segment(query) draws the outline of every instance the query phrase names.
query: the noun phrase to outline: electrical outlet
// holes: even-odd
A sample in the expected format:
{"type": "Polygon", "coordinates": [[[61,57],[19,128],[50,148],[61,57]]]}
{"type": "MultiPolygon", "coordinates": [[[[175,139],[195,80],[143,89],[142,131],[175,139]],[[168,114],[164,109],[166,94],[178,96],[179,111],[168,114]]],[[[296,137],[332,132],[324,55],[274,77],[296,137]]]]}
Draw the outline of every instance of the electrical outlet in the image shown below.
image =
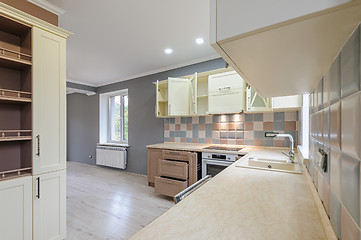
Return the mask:
{"type": "Polygon", "coordinates": [[[87,157],[91,158],[94,156],[90,155],[87,157]]]}
{"type": "Polygon", "coordinates": [[[327,172],[328,156],[328,155],[323,149],[319,148],[317,153],[316,164],[324,171],[322,172],[327,172]]]}

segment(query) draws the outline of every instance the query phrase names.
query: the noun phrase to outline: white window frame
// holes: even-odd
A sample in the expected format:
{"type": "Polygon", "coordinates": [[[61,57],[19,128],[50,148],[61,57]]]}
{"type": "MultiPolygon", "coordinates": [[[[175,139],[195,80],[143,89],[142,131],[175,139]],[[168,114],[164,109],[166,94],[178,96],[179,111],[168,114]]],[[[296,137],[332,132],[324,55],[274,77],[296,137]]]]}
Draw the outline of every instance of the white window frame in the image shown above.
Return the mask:
{"type": "MultiPolygon", "coordinates": [[[[122,90],[116,91],[100,94],[99,99],[99,143],[103,144],[126,145],[128,144],[128,140],[124,140],[124,109],[123,96],[128,95],[128,89],[124,89],[122,90]],[[122,130],[122,140],[118,141],[115,141],[111,139],[111,131],[110,102],[110,98],[114,97],[116,96],[120,96],[121,101],[121,105],[122,111],[121,110],[122,127],[121,132],[122,130]]],[[[128,133],[128,139],[129,137],[129,131],[128,133]]],[[[128,100],[129,102],[129,98],[128,96],[128,100]]],[[[129,112],[129,108],[128,106],[128,110],[129,112]]]]}

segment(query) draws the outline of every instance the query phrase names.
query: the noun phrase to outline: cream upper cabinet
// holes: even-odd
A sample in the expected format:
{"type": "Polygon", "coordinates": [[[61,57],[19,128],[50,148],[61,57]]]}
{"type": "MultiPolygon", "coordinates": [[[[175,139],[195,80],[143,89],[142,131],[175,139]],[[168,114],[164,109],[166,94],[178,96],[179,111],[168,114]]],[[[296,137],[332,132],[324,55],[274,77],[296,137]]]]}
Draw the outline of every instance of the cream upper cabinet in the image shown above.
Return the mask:
{"type": "Polygon", "coordinates": [[[33,175],[64,169],[66,168],[66,71],[66,39],[56,35],[35,27],[33,27],[33,97],[33,175]]]}
{"type": "Polygon", "coordinates": [[[29,176],[0,182],[0,202],[1,210],[0,227],[1,239],[22,240],[32,240],[32,178],[33,177],[29,176]]]}
{"type": "Polygon", "coordinates": [[[273,110],[286,110],[288,109],[293,110],[297,108],[301,108],[302,106],[303,101],[302,100],[302,95],[294,95],[290,96],[274,97],[272,99],[272,106],[273,110]]]}
{"type": "Polygon", "coordinates": [[[197,114],[197,107],[198,103],[197,96],[197,73],[195,73],[190,79],[189,89],[190,99],[190,114],[193,115],[197,114]]]}
{"type": "Polygon", "coordinates": [[[189,115],[190,111],[189,103],[190,101],[190,83],[189,79],[177,78],[168,78],[168,115],[173,116],[189,115]]]}
{"type": "Polygon", "coordinates": [[[33,240],[62,240],[66,238],[66,174],[65,170],[38,175],[33,177],[33,240]]]}
{"type": "Polygon", "coordinates": [[[246,112],[263,112],[272,111],[271,102],[272,102],[270,98],[264,98],[260,95],[253,89],[249,86],[247,86],[246,91],[246,112]]]}
{"type": "Polygon", "coordinates": [[[242,112],[245,108],[245,101],[244,97],[245,83],[243,79],[235,71],[226,72],[212,75],[208,77],[208,114],[227,113],[233,113],[242,112]]]}

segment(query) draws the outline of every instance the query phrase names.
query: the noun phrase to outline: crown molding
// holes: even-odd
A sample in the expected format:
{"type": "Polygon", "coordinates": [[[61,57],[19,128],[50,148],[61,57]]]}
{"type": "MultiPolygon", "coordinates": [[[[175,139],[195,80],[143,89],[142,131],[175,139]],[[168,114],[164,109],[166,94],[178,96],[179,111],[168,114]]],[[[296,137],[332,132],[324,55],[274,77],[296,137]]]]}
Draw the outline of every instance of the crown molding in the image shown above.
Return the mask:
{"type": "Polygon", "coordinates": [[[56,6],[53,4],[45,0],[27,0],[27,1],[36,5],[52,13],[57,15],[58,16],[63,15],[65,12],[65,10],[56,6]]]}
{"type": "Polygon", "coordinates": [[[15,8],[1,2],[0,3],[0,14],[14,19],[29,25],[37,27],[53,33],[62,37],[66,38],[72,35],[73,35],[73,33],[58,27],[45,21],[35,17],[29,14],[19,10],[15,8]]]}

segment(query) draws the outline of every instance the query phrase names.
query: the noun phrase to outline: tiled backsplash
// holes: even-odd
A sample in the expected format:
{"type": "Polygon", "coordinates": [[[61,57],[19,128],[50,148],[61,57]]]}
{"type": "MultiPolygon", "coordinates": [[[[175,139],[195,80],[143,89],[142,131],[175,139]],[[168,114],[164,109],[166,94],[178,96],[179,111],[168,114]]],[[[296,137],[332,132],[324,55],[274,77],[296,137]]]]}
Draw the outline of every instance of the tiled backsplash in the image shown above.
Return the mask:
{"type": "Polygon", "coordinates": [[[220,115],[193,117],[188,117],[166,118],[164,122],[164,142],[206,143],[215,144],[228,144],[247,145],[266,146],[289,147],[289,140],[280,138],[264,138],[265,132],[272,131],[280,133],[289,133],[294,137],[296,145],[298,142],[300,125],[298,119],[298,110],[291,112],[275,112],[265,113],[243,114],[236,114],[220,115]]]}
{"type": "Polygon", "coordinates": [[[329,158],[328,168],[326,174],[312,160],[308,166],[308,169],[325,207],[338,238],[343,239],[355,239],[360,240],[360,181],[361,141],[361,99],[360,74],[361,70],[360,63],[360,26],[352,35],[340,53],[335,59],[331,66],[310,96],[310,122],[311,126],[310,139],[310,149],[311,159],[314,160],[319,149],[323,149],[328,154],[329,158]]]}

